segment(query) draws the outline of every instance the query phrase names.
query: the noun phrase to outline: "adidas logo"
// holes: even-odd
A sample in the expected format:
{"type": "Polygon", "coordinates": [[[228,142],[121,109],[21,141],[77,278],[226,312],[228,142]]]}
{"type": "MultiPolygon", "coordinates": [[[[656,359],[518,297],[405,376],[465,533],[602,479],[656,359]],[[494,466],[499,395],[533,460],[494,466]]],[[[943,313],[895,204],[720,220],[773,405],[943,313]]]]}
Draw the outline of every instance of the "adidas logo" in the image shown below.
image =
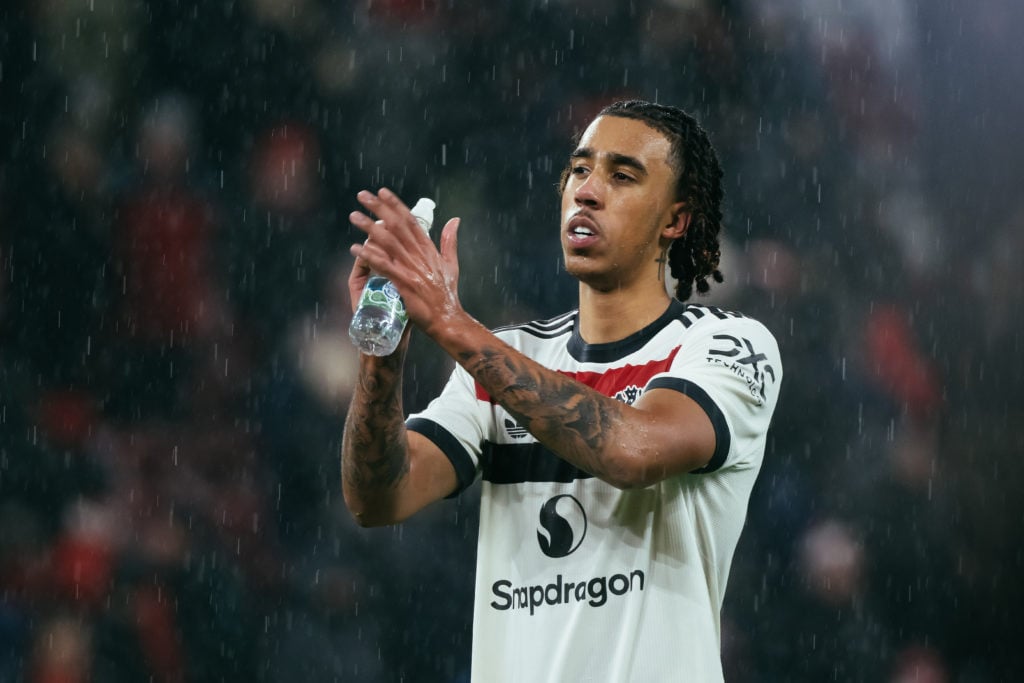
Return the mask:
{"type": "Polygon", "coordinates": [[[519,425],[512,420],[505,417],[504,421],[504,425],[510,437],[514,439],[520,439],[525,437],[528,433],[527,429],[519,425]]]}

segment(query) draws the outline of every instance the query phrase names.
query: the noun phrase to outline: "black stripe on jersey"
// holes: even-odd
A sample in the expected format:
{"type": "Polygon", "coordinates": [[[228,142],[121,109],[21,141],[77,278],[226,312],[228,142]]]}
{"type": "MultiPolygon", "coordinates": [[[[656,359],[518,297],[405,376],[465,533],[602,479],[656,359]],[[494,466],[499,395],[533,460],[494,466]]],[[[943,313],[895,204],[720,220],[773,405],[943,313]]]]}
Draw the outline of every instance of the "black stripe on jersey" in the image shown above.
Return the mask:
{"type": "Polygon", "coordinates": [[[731,446],[731,435],[723,413],[707,393],[700,387],[686,380],[672,377],[661,376],[653,379],[646,385],[645,392],[652,389],[662,388],[674,390],[689,396],[705,411],[712,423],[716,438],[716,445],[714,453],[708,463],[703,467],[693,471],[693,473],[708,473],[719,469],[724,463],[731,446]]]}
{"type": "Polygon", "coordinates": [[[496,484],[515,484],[527,482],[547,482],[568,483],[581,479],[588,479],[594,476],[560,458],[541,444],[534,442],[523,444],[507,444],[485,443],[480,460],[483,480],[496,484]]]}
{"type": "Polygon", "coordinates": [[[549,330],[563,325],[574,320],[578,310],[574,310],[546,320],[536,320],[526,324],[543,330],[549,330]]]}
{"type": "Polygon", "coordinates": [[[452,498],[457,496],[471,485],[475,479],[476,473],[476,468],[470,455],[456,438],[442,426],[430,420],[423,418],[411,418],[406,421],[406,429],[421,434],[437,445],[451,462],[455,470],[458,482],[456,489],[447,497],[452,498]]]}
{"type": "Polygon", "coordinates": [[[687,304],[685,309],[679,317],[685,327],[689,327],[708,313],[722,320],[733,318],[744,318],[742,314],[724,310],[717,307],[697,304],[687,304]]]}
{"type": "Polygon", "coordinates": [[[542,339],[551,339],[562,335],[572,330],[577,312],[575,310],[551,319],[535,321],[496,328],[493,332],[514,331],[522,331],[542,339]]]}
{"type": "Polygon", "coordinates": [[[568,324],[566,327],[549,332],[545,332],[539,331],[530,327],[524,327],[518,328],[519,330],[537,338],[547,340],[563,336],[572,332],[573,326],[568,324]]]}

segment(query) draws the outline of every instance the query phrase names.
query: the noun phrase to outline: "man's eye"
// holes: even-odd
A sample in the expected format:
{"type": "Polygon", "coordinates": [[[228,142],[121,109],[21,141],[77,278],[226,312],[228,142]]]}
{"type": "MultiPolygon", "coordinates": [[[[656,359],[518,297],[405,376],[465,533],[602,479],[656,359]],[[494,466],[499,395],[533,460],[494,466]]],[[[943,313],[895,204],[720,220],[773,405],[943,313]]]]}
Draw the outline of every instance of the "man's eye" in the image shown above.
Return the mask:
{"type": "Polygon", "coordinates": [[[616,180],[628,182],[633,180],[632,176],[622,172],[616,172],[613,176],[616,180]]]}
{"type": "Polygon", "coordinates": [[[574,166],[571,170],[572,174],[577,175],[584,173],[587,171],[586,167],[580,166],[574,166]]]}

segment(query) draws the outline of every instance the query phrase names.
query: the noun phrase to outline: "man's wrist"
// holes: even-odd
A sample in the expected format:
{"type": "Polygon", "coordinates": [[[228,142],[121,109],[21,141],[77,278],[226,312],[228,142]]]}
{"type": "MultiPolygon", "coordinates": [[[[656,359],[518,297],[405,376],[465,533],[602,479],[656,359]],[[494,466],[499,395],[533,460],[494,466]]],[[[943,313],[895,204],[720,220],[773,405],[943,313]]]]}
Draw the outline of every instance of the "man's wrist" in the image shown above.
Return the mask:
{"type": "Polygon", "coordinates": [[[462,309],[447,316],[440,316],[434,320],[430,330],[426,332],[441,348],[454,358],[458,359],[458,354],[465,349],[467,345],[471,345],[470,339],[481,330],[486,332],[485,328],[476,320],[462,309]]]}

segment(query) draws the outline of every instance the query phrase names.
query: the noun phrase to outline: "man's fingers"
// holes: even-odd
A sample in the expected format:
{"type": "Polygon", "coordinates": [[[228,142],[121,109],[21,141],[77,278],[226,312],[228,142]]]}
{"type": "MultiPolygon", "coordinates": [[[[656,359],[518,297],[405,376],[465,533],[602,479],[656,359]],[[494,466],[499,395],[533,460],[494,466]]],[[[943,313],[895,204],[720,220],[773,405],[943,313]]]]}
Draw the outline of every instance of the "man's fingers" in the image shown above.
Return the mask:
{"type": "MultiPolygon", "coordinates": [[[[437,252],[430,237],[424,234],[408,208],[395,194],[383,187],[377,194],[364,190],[357,193],[357,199],[377,220],[361,211],[352,211],[348,217],[353,226],[366,234],[369,238],[361,245],[353,245],[351,252],[360,263],[383,275],[397,277],[402,281],[426,278],[426,270],[437,268],[437,252]]],[[[444,244],[441,255],[442,260],[457,270],[457,259],[455,234],[459,220],[453,219],[448,221],[442,234],[444,244]]]]}
{"type": "Polygon", "coordinates": [[[382,188],[377,194],[364,190],[357,193],[357,200],[368,210],[372,213],[390,229],[399,230],[404,227],[408,227],[415,222],[408,207],[403,203],[399,197],[386,188],[382,188]]]}
{"type": "Polygon", "coordinates": [[[394,262],[387,250],[383,248],[380,243],[372,240],[366,240],[362,245],[355,244],[350,247],[350,253],[355,256],[359,265],[383,275],[389,275],[391,271],[391,266],[394,262]]]}
{"type": "Polygon", "coordinates": [[[358,229],[369,235],[374,228],[375,222],[372,218],[358,211],[352,211],[349,215],[349,220],[352,225],[358,229]]]}
{"type": "Polygon", "coordinates": [[[461,221],[459,217],[448,220],[442,231],[440,242],[440,252],[443,259],[450,268],[458,269],[458,263],[457,249],[458,241],[458,231],[461,221]]]}
{"type": "Polygon", "coordinates": [[[370,266],[362,256],[362,254],[365,244],[363,244],[352,244],[349,249],[350,253],[355,259],[353,266],[353,271],[370,271],[370,266]]]}
{"type": "Polygon", "coordinates": [[[387,188],[385,187],[379,190],[377,194],[380,201],[398,214],[402,214],[410,210],[398,196],[387,188]]]}
{"type": "Polygon", "coordinates": [[[354,211],[349,214],[349,219],[352,225],[367,234],[368,238],[365,243],[373,242],[386,250],[394,250],[398,253],[400,253],[398,240],[389,228],[388,224],[383,220],[375,220],[358,211],[354,211]]]}

